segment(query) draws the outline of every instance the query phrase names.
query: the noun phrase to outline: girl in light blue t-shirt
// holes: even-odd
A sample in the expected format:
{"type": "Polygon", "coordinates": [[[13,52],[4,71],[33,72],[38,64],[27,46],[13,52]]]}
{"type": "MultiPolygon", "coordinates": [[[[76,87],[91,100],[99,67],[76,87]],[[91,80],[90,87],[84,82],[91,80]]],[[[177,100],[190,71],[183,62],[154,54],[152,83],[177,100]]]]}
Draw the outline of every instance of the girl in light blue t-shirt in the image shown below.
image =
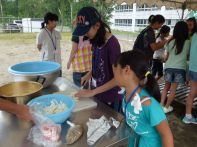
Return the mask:
{"type": "MultiPolygon", "coordinates": [[[[166,120],[166,117],[160,105],[156,99],[160,99],[160,92],[154,76],[151,75],[148,69],[148,66],[146,58],[142,53],[138,51],[133,50],[131,51],[125,52],[121,54],[117,61],[113,66],[113,71],[115,80],[120,87],[124,87],[126,91],[123,99],[122,108],[125,115],[127,124],[140,136],[139,147],[173,147],[173,137],[170,129],[166,120]]],[[[129,143],[129,147],[133,147],[132,143],[130,139],[129,143]]]]}
{"type": "Polygon", "coordinates": [[[180,21],[176,23],[176,24],[173,31],[173,35],[172,37],[167,44],[165,48],[167,53],[166,55],[165,72],[164,76],[165,84],[164,88],[162,92],[161,100],[161,104],[163,107],[165,113],[168,113],[173,111],[173,107],[171,105],[176,95],[176,90],[179,84],[185,84],[186,80],[187,59],[189,53],[190,43],[189,39],[188,38],[188,27],[185,21],[180,21]],[[169,96],[168,94],[169,91],[169,96]]]}
{"type": "Polygon", "coordinates": [[[196,98],[197,96],[197,57],[196,59],[197,51],[197,33],[194,33],[192,37],[192,39],[190,51],[189,68],[189,72],[190,88],[190,92],[186,100],[186,113],[184,119],[183,117],[183,122],[187,124],[193,123],[191,124],[197,124],[197,118],[195,118],[192,114],[192,108],[195,96],[196,98]]]}

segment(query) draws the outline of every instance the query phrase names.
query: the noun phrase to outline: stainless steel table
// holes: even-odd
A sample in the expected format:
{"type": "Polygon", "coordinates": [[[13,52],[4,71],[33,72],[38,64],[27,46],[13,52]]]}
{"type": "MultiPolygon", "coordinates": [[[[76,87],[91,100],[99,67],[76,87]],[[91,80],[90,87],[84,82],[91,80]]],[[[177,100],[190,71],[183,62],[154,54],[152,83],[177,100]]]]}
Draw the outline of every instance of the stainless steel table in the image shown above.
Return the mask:
{"type": "MultiPolygon", "coordinates": [[[[104,104],[100,102],[98,102],[98,104],[97,108],[95,108],[78,112],[72,114],[70,118],[71,121],[77,124],[82,124],[85,131],[84,132],[83,136],[74,144],[69,146],[65,144],[65,136],[69,127],[66,123],[62,125],[62,130],[61,139],[63,143],[61,146],[64,147],[87,147],[87,129],[86,122],[87,122],[89,118],[99,118],[103,115],[104,115],[108,118],[112,116],[113,117],[118,120],[122,122],[118,129],[111,128],[99,141],[95,143],[94,147],[116,146],[126,145],[127,143],[128,136],[131,136],[134,140],[135,143],[137,137],[130,127],[125,124],[124,118],[122,115],[116,112],[104,104]]],[[[33,124],[20,120],[13,115],[6,112],[0,111],[0,147],[39,147],[26,139],[31,128],[33,124]]]]}

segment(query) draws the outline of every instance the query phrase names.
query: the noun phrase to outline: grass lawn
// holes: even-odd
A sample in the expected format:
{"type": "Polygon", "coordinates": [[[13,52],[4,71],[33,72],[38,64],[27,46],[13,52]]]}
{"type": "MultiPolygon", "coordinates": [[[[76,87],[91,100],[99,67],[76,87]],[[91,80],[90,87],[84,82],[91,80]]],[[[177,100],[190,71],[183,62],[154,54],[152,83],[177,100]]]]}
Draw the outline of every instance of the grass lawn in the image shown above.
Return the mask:
{"type": "Polygon", "coordinates": [[[122,35],[134,37],[138,37],[136,36],[140,33],[138,32],[134,32],[122,31],[116,30],[112,30],[112,33],[115,35],[122,35]]]}
{"type": "MultiPolygon", "coordinates": [[[[7,40],[15,42],[22,42],[29,43],[33,41],[35,42],[35,39],[37,35],[37,33],[0,33],[0,40],[7,40]]],[[[61,33],[62,37],[62,40],[70,40],[71,37],[71,33],[69,32],[64,32],[66,33],[61,33]]]]}
{"type": "MultiPolygon", "coordinates": [[[[20,42],[29,43],[33,41],[35,42],[35,39],[38,33],[0,33],[0,40],[7,40],[15,42],[20,42]]],[[[115,35],[123,35],[128,36],[135,37],[140,33],[136,32],[130,32],[124,31],[112,30],[112,33],[115,35]]],[[[72,33],[70,32],[63,32],[62,34],[61,32],[62,38],[62,40],[70,40],[71,38],[72,33]]]]}

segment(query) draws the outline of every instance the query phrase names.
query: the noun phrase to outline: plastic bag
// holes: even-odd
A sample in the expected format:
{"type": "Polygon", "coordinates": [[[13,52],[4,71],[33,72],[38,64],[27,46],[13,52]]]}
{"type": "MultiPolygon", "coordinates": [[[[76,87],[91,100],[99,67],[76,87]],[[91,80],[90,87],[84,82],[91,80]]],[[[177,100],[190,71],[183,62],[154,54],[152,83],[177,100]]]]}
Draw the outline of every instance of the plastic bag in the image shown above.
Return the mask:
{"type": "Polygon", "coordinates": [[[89,122],[88,120],[87,125],[88,129],[87,134],[87,144],[91,146],[95,144],[104,134],[108,132],[108,131],[111,127],[115,127],[117,129],[119,126],[120,124],[121,123],[112,117],[109,118],[111,119],[108,119],[104,116],[103,116],[98,119],[93,119],[89,118],[89,122]]]}
{"type": "Polygon", "coordinates": [[[70,127],[67,133],[66,138],[66,142],[69,146],[70,145],[74,143],[77,141],[78,141],[78,140],[83,134],[83,127],[80,125],[76,125],[73,123],[69,121],[67,121],[67,124],[71,126],[70,127]]]}
{"type": "Polygon", "coordinates": [[[41,145],[47,147],[56,147],[60,145],[61,145],[60,137],[61,131],[61,125],[56,124],[46,117],[45,116],[45,112],[43,111],[43,107],[42,105],[38,103],[33,103],[35,104],[28,106],[30,107],[30,111],[34,120],[35,124],[36,125],[32,127],[28,136],[28,140],[32,141],[33,142],[38,145],[41,145]]]}
{"type": "Polygon", "coordinates": [[[63,77],[58,77],[53,83],[54,86],[58,87],[59,91],[65,91],[70,89],[71,88],[78,91],[80,90],[80,87],[76,86],[74,83],[63,77]]]}

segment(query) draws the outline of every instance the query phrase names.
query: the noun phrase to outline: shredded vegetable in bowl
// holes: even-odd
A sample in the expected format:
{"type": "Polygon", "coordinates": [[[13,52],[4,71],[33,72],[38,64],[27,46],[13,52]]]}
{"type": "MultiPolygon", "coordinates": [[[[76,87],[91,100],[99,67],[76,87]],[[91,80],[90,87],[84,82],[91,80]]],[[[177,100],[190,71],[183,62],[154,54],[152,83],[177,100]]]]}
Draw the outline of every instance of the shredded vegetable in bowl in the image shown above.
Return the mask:
{"type": "Polygon", "coordinates": [[[44,110],[45,113],[49,114],[53,114],[65,111],[67,109],[68,109],[66,104],[61,101],[59,102],[56,100],[54,99],[52,100],[50,105],[45,107],[44,110]]]}

